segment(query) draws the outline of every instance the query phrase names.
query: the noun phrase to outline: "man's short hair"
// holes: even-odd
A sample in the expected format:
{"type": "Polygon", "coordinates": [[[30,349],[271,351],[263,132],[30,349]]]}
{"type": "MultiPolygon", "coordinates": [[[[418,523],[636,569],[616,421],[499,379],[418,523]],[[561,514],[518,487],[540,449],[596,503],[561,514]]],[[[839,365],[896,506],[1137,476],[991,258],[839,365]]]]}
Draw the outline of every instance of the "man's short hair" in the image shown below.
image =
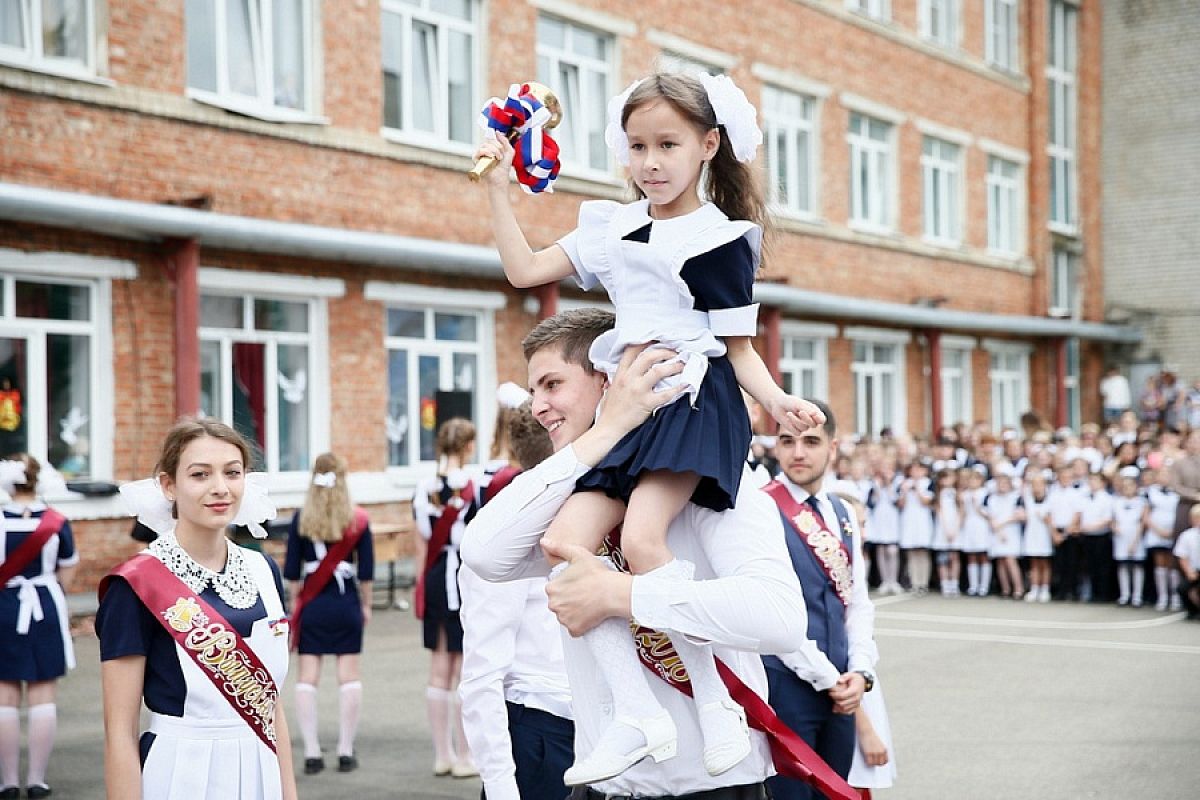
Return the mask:
{"type": "Polygon", "coordinates": [[[589,375],[595,371],[587,353],[595,339],[615,326],[615,317],[611,312],[593,308],[581,308],[561,312],[538,323],[522,341],[523,352],[527,362],[536,353],[547,347],[557,347],[564,362],[581,366],[589,375]]]}
{"type": "Polygon", "coordinates": [[[514,411],[508,422],[508,432],[511,450],[523,470],[530,470],[553,453],[553,446],[547,431],[532,415],[531,405],[528,401],[514,411]]]}
{"type": "Polygon", "coordinates": [[[810,402],[819,408],[825,417],[825,422],[823,428],[827,436],[831,439],[836,438],[837,432],[837,428],[835,416],[829,406],[823,401],[815,399],[805,398],[810,402]]]}

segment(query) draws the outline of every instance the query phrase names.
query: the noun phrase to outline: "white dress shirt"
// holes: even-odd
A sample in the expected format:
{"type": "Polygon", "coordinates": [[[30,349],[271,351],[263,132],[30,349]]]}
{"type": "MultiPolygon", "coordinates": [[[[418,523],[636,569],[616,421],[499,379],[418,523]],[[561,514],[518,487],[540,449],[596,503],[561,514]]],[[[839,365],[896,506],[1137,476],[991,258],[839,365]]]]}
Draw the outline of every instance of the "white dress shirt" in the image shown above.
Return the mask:
{"type": "Polygon", "coordinates": [[[516,781],[506,701],[537,709],[565,718],[571,719],[570,697],[558,621],[548,609],[544,578],[537,578],[501,583],[486,582],[466,565],[458,573],[462,600],[461,619],[464,631],[463,661],[459,689],[465,734],[489,800],[521,800],[516,781]]]}
{"type": "MultiPolygon", "coordinates": [[[[788,559],[782,524],[772,501],[744,475],[734,508],[721,514],[689,503],[669,526],[667,544],[676,557],[695,563],[695,581],[636,575],[632,589],[632,616],[640,624],[712,644],[714,653],[761,697],[766,697],[767,681],[759,653],[789,652],[801,648],[806,640],[806,611],[801,588],[788,559]]],[[[480,511],[469,526],[461,549],[465,563],[487,580],[507,580],[548,573],[538,542],[573,489],[575,480],[587,470],[569,446],[518,477],[480,511]]],[[[700,757],[703,747],[694,701],[660,679],[649,676],[650,688],[678,726],[678,756],[661,763],[646,758],[618,777],[595,785],[596,791],[649,797],[697,792],[720,787],[758,783],[775,773],[765,735],[751,729],[752,753],[731,770],[715,778],[707,773],[700,757]]],[[[612,715],[611,695],[583,640],[567,636],[564,629],[564,650],[576,724],[576,754],[589,754],[612,715]]]]}
{"type": "MultiPolygon", "coordinates": [[[[863,550],[862,534],[851,508],[847,507],[848,519],[852,528],[852,586],[850,600],[845,609],[845,622],[848,646],[848,671],[862,670],[873,671],[878,659],[878,652],[873,638],[875,610],[868,594],[866,566],[863,550]]],[[[807,647],[779,656],[781,661],[798,676],[811,684],[819,691],[827,690],[835,685],[841,674],[826,655],[809,640],[807,647]]],[[[841,524],[827,494],[822,490],[816,496],[821,515],[828,529],[836,535],[841,529],[841,524]]],[[[779,481],[799,503],[805,503],[809,496],[808,492],[781,474],[779,481]]]]}

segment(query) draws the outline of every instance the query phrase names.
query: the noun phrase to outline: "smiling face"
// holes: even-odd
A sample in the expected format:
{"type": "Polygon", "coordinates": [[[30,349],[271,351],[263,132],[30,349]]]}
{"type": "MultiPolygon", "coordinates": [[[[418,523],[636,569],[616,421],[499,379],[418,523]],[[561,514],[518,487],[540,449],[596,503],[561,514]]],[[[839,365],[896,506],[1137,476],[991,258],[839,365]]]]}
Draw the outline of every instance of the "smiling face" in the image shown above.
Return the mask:
{"type": "Polygon", "coordinates": [[[161,472],[158,479],[167,498],[175,503],[180,527],[207,530],[223,529],[231,523],[238,511],[244,491],[245,467],[241,450],[231,443],[208,436],[200,436],[187,444],[181,452],[179,462],[174,474],[161,472]]]}
{"type": "Polygon", "coordinates": [[[716,154],[720,133],[715,128],[702,132],[665,99],[656,98],[639,106],[629,113],[625,125],[630,147],[630,173],[634,182],[651,203],[651,215],[658,219],[666,219],[695,211],[701,205],[697,189],[703,165],[716,154]]]}
{"type": "Polygon", "coordinates": [[[781,432],[777,440],[775,451],[780,467],[789,480],[812,494],[816,494],[819,490],[833,454],[837,452],[837,439],[831,439],[823,427],[816,427],[806,431],[799,437],[781,432]]]}
{"type": "Polygon", "coordinates": [[[589,374],[582,366],[565,361],[558,347],[547,346],[532,354],[528,361],[529,390],[533,396],[531,408],[534,417],[548,432],[553,448],[556,452],[572,442],[591,427],[606,384],[606,375],[598,371],[589,374]]]}

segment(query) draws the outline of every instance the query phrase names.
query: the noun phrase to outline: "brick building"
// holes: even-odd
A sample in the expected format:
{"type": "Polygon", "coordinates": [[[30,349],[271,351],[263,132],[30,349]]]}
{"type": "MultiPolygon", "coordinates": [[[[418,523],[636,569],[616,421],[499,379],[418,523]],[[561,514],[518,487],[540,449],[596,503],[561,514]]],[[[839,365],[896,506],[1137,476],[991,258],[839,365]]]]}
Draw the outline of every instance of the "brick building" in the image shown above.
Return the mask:
{"type": "MultiPolygon", "coordinates": [[[[465,182],[479,106],[512,82],[538,77],[564,100],[563,173],[554,196],[519,199],[518,212],[533,246],[546,246],[572,227],[581,200],[625,196],[625,186],[602,139],[606,99],[659,63],[696,64],[731,74],[758,106],[767,141],[760,158],[778,211],[778,235],[758,291],[765,359],[793,391],[827,396],[846,430],[926,432],[942,423],[981,419],[999,429],[1031,407],[1058,424],[1096,416],[1096,399],[1078,389],[1097,376],[1105,346],[1138,340],[1136,331],[1105,322],[1099,233],[1101,17],[1098,1],[1051,0],[753,0],[737,3],[666,0],[387,0],[266,2],[262,0],[15,0],[0,13],[0,396],[18,401],[21,414],[0,431],[5,447],[43,455],[71,477],[121,481],[148,475],[160,436],[178,413],[201,410],[241,425],[261,444],[274,491],[284,506],[299,503],[312,457],[329,447],[350,459],[355,497],[381,519],[402,522],[415,477],[431,468],[434,401],[461,403],[489,441],[496,381],[523,379],[518,339],[544,313],[569,303],[596,302],[563,285],[524,293],[507,287],[490,241],[484,193],[465,182]]],[[[73,499],[58,503],[76,522],[89,569],[80,587],[132,548],[114,499],[73,499]]]]}

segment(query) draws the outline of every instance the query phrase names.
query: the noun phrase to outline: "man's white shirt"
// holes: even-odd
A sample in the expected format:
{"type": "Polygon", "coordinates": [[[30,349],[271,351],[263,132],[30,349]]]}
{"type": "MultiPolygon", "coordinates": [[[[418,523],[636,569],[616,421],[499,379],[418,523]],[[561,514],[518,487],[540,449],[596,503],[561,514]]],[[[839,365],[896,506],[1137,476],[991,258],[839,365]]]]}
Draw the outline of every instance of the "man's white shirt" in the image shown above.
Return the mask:
{"type": "MultiPolygon", "coordinates": [[[[669,527],[667,545],[676,557],[695,564],[695,581],[636,575],[632,584],[632,617],[642,625],[712,644],[715,654],[761,697],[767,698],[766,676],[759,654],[790,652],[805,646],[807,619],[802,590],[788,558],[781,520],[771,498],[754,487],[745,474],[733,509],[720,514],[688,503],[669,527]]],[[[532,470],[526,471],[481,509],[468,528],[462,547],[463,561],[485,579],[501,581],[548,574],[548,568],[538,543],[578,480],[587,470],[569,445],[532,470]]],[[[703,745],[693,701],[663,681],[651,675],[650,688],[675,721],[679,732],[679,756],[658,764],[647,758],[616,778],[593,786],[599,792],[651,796],[680,794],[760,782],[774,772],[766,736],[753,730],[751,755],[720,777],[709,776],[700,757],[703,745]]],[[[564,633],[564,652],[573,697],[577,753],[588,754],[613,713],[609,693],[585,643],[564,633]]]]}

